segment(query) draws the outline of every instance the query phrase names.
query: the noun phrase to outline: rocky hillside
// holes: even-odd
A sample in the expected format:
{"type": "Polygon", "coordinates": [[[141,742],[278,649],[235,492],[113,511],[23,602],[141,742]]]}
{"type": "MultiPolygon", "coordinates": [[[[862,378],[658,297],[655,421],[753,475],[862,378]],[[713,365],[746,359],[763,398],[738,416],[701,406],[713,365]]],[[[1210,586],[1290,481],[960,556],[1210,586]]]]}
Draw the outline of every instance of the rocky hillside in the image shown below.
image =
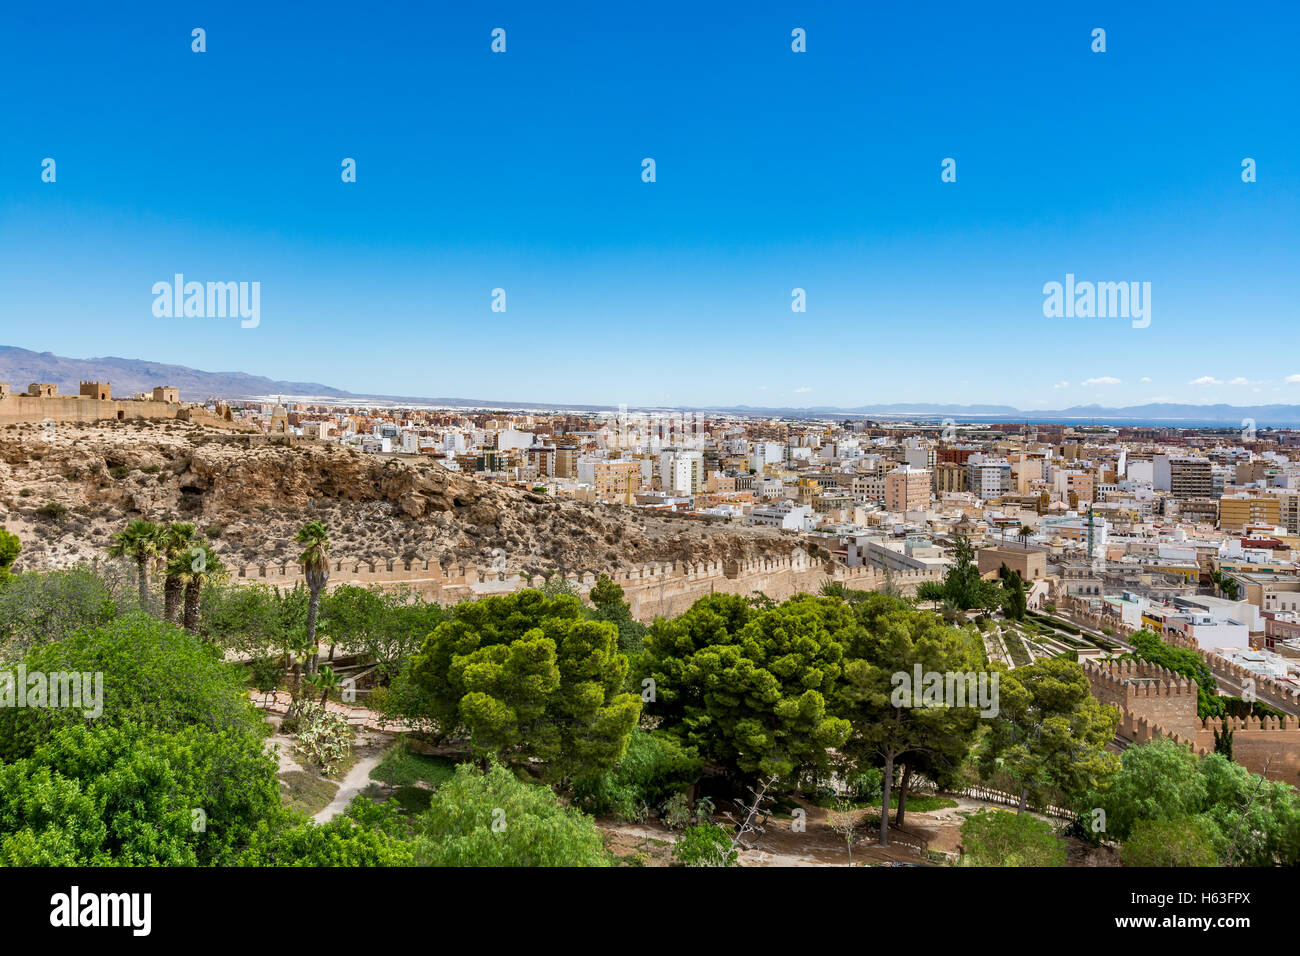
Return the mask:
{"type": "Polygon", "coordinates": [[[789,554],[795,542],[778,532],[648,514],[631,508],[582,505],[453,473],[430,461],[378,457],[326,443],[261,444],[184,422],[104,423],[93,426],[60,425],[50,434],[37,425],[0,428],[0,523],[21,537],[24,548],[18,567],[37,569],[69,565],[104,553],[111,535],[133,518],[192,521],[210,538],[229,564],[290,560],[297,555],[291,539],[303,522],[316,518],[328,524],[336,557],[471,560],[485,567],[503,555],[508,569],[603,570],[651,561],[695,560],[789,554]]]}

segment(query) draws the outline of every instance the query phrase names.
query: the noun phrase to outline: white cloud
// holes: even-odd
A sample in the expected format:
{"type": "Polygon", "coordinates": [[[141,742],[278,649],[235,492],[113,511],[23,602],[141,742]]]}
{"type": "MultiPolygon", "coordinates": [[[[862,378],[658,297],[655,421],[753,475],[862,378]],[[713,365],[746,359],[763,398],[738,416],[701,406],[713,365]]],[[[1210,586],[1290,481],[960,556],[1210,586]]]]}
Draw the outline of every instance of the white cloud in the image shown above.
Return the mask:
{"type": "Polygon", "coordinates": [[[1052,386],[1053,389],[1058,389],[1065,388],[1069,387],[1069,382],[1064,380],[1057,383],[1052,386]]]}
{"type": "Polygon", "coordinates": [[[799,387],[794,390],[795,394],[798,394],[810,392],[812,388],[804,386],[806,387],[799,387]]]}
{"type": "Polygon", "coordinates": [[[1223,382],[1211,376],[1203,376],[1189,382],[1188,385],[1201,386],[1215,386],[1224,384],[1223,382]]]}
{"type": "Polygon", "coordinates": [[[1098,385],[1114,385],[1121,384],[1121,379],[1108,376],[1101,376],[1099,377],[1085,379],[1082,383],[1083,387],[1088,387],[1098,385]]]}
{"type": "Polygon", "coordinates": [[[1233,385],[1242,386],[1252,384],[1249,380],[1241,376],[1237,376],[1230,380],[1228,384],[1233,385]]]}
{"type": "Polygon", "coordinates": [[[1149,377],[1144,376],[1140,380],[1140,382],[1145,383],[1149,383],[1153,380],[1149,377]]]}
{"type": "Polygon", "coordinates": [[[1300,374],[1296,374],[1288,376],[1284,381],[1288,384],[1300,384],[1300,374]]]}

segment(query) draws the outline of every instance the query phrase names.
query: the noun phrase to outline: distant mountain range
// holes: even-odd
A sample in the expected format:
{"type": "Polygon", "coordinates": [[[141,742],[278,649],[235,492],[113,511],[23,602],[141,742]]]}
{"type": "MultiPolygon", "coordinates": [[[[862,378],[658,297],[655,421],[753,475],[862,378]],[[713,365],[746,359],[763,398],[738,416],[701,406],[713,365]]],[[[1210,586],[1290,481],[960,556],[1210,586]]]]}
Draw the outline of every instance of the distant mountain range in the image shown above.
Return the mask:
{"type": "MultiPolygon", "coordinates": [[[[56,383],[61,392],[76,394],[80,381],[109,381],[115,396],[126,397],[164,384],[178,387],[182,400],[197,402],[215,398],[244,399],[279,395],[316,398],[325,402],[368,402],[490,409],[560,409],[587,412],[615,410],[616,406],[472,398],[393,396],[354,393],[320,383],[277,380],[240,372],[208,372],[181,366],[117,357],[77,359],[0,345],[0,381],[8,382],[15,392],[25,390],[30,383],[56,383]]],[[[844,407],[821,406],[798,408],[739,406],[705,406],[676,409],[734,413],[742,415],[797,418],[824,417],[894,419],[1004,423],[1029,421],[1043,423],[1145,424],[1190,427],[1202,426],[1241,427],[1249,419],[1257,428],[1300,425],[1300,405],[1265,405],[1247,406],[1158,403],[1119,407],[1088,405],[1055,410],[1021,410],[1009,405],[917,403],[895,403],[844,407]]]]}
{"type": "Polygon", "coordinates": [[[25,390],[30,383],[55,383],[61,392],[77,393],[80,381],[109,381],[114,397],[126,397],[164,384],[178,387],[182,400],[196,402],[215,397],[233,398],[282,392],[298,394],[316,394],[342,397],[348,393],[318,383],[284,382],[238,372],[207,372],[176,365],[115,357],[76,359],[0,345],[0,381],[7,381],[15,391],[25,390]]]}

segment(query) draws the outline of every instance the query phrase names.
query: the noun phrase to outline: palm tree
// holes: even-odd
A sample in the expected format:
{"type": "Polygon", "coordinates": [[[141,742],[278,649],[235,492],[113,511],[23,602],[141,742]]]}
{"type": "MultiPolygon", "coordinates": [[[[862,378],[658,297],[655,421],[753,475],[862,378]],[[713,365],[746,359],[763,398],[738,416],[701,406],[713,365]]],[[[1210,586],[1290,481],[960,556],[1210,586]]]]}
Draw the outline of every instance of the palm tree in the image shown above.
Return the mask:
{"type": "Polygon", "coordinates": [[[309,599],[307,620],[308,674],[315,674],[317,669],[316,630],[321,595],[329,579],[329,549],[330,545],[327,528],[323,522],[315,520],[303,525],[294,540],[305,547],[298,559],[303,568],[309,591],[309,599]]]}
{"type": "Polygon", "coordinates": [[[149,607],[148,574],[148,566],[156,557],[159,552],[160,526],[146,520],[138,519],[130,522],[126,528],[113,536],[108,552],[110,557],[125,558],[135,561],[138,571],[139,602],[142,608],[149,607]]]}
{"type": "Polygon", "coordinates": [[[333,669],[328,665],[323,665],[316,673],[305,679],[305,682],[321,692],[320,707],[325,706],[329,693],[340,686],[341,680],[333,669]]]}
{"type": "Polygon", "coordinates": [[[184,573],[175,573],[172,565],[177,557],[191,548],[194,542],[196,531],[195,526],[188,522],[172,522],[161,529],[161,557],[163,565],[164,581],[163,593],[164,599],[164,620],[176,624],[185,584],[184,573]]]}
{"type": "Polygon", "coordinates": [[[1019,531],[1019,535],[1023,543],[1027,543],[1028,537],[1032,535],[1033,529],[1026,524],[1022,524],[1019,531]]]}
{"type": "Polygon", "coordinates": [[[943,583],[935,580],[927,580],[918,584],[915,594],[916,601],[931,601],[933,609],[937,610],[940,603],[945,600],[947,593],[943,583]]]}
{"type": "Polygon", "coordinates": [[[190,549],[177,555],[168,566],[168,572],[183,583],[183,625],[187,630],[197,633],[199,607],[203,588],[224,576],[225,568],[217,554],[209,549],[206,541],[199,540],[190,549]]]}

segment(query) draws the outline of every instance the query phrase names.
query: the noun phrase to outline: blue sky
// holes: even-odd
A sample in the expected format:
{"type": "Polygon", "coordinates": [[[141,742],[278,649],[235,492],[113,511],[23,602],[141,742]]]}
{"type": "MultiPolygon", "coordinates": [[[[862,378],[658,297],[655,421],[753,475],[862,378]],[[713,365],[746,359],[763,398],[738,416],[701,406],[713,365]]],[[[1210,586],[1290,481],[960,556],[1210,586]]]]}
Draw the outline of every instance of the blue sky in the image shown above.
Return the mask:
{"type": "Polygon", "coordinates": [[[993,402],[1032,408],[1153,401],[1300,403],[1300,128],[1297,124],[1297,4],[1114,3],[938,4],[476,4],[468,12],[433,3],[364,4],[28,4],[11,7],[0,41],[0,343],[78,357],[114,355],[319,382],[362,392],[617,404],[850,405],[898,401],[993,402]],[[155,318],[151,287],[181,271],[189,280],[261,282],[260,326],[213,318],[155,318]],[[1043,317],[1043,283],[1079,279],[1152,283],[1151,321],[1043,317]],[[342,158],[357,159],[357,183],[340,182],[342,158]],[[207,53],[191,52],[191,28],[207,30],[207,53]],[[489,51],[494,27],[507,30],[507,53],[489,51]],[[792,288],[807,290],[807,313],[790,311],[792,288]],[[1242,158],[1257,160],[1258,182],[1241,182],[1242,158]],[[57,160],[57,182],[41,183],[42,158],[57,160]],[[957,182],[939,181],[944,157],[957,160],[957,182]],[[793,28],[807,30],[807,53],[790,51],[793,28]],[[507,312],[491,312],[491,289],[506,289],[507,312]],[[641,182],[642,158],[656,159],[657,182],[641,182]],[[1106,29],[1106,53],[1090,51],[1094,27],[1106,29]]]}

